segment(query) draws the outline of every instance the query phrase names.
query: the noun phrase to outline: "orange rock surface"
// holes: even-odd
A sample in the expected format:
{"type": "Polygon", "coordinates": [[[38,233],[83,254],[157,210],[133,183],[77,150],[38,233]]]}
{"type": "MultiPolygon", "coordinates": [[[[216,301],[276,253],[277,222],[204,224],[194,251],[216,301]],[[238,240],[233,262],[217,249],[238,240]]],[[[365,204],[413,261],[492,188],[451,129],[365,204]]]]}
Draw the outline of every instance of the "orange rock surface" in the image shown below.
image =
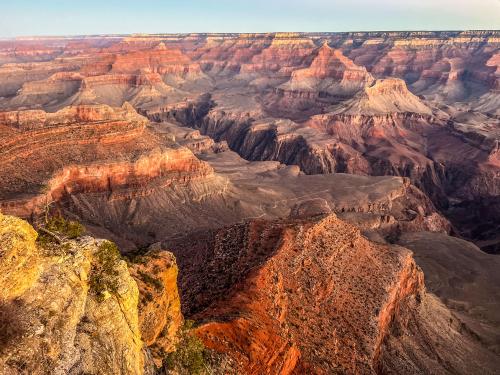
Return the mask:
{"type": "Polygon", "coordinates": [[[177,278],[178,270],[174,256],[170,253],[165,251],[153,251],[135,259],[129,267],[131,274],[137,282],[139,289],[139,325],[143,341],[150,349],[157,366],[160,367],[167,353],[175,349],[176,338],[177,332],[183,320],[180,308],[180,301],[177,286],[177,278]]]}
{"type": "MultiPolygon", "coordinates": [[[[219,301],[195,316],[203,321],[210,320],[214,321],[203,325],[196,331],[208,347],[231,355],[242,367],[244,373],[252,374],[271,373],[370,373],[377,367],[381,343],[389,331],[390,322],[396,318],[403,300],[415,297],[424,290],[422,273],[416,266],[409,252],[399,249],[372,244],[361,237],[358,230],[331,215],[311,221],[297,221],[270,223],[254,222],[239,228],[243,248],[239,249],[233,231],[220,232],[216,237],[215,256],[238,256],[236,264],[225,264],[229,269],[224,270],[239,279],[230,290],[221,295],[219,301]]],[[[215,258],[209,267],[215,264],[215,258]]]]}
{"type": "MultiPolygon", "coordinates": [[[[321,215],[314,217],[271,222],[257,220],[218,231],[207,246],[211,249],[207,255],[205,267],[196,283],[198,294],[190,295],[188,302],[194,312],[193,317],[202,323],[196,331],[207,347],[230,357],[237,365],[238,372],[249,374],[270,373],[274,374],[389,373],[402,371],[396,364],[387,362],[386,341],[398,339],[394,332],[395,325],[405,334],[408,320],[415,314],[433,314],[425,310],[431,305],[442,310],[425,291],[423,273],[413,260],[411,252],[401,247],[371,243],[354,227],[340,220],[334,215],[321,215]]],[[[480,362],[472,361],[469,367],[480,366],[480,362]]],[[[423,332],[419,338],[428,338],[423,332]]],[[[442,331],[444,341],[447,334],[442,331]]]]}

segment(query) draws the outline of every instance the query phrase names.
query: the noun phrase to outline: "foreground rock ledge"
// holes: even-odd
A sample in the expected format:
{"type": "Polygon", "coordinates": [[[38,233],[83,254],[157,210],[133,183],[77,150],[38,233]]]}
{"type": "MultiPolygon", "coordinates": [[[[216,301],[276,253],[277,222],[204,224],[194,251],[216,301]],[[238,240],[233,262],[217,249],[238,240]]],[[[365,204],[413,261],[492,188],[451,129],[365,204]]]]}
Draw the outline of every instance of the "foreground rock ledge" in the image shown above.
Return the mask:
{"type": "MultiPolygon", "coordinates": [[[[146,354],[146,347],[154,343],[166,350],[172,350],[176,330],[182,320],[176,283],[177,267],[171,253],[164,252],[156,258],[154,264],[163,266],[157,277],[165,281],[161,294],[155,293],[162,308],[156,310],[145,302],[141,303],[143,310],[139,310],[139,289],[124,260],[117,260],[109,271],[113,276],[114,288],[101,294],[95,293],[92,277],[96,264],[101,261],[99,252],[103,243],[109,242],[88,237],[65,242],[48,252],[36,244],[37,232],[23,220],[0,214],[0,312],[2,323],[2,346],[0,350],[0,374],[142,374],[153,365],[146,354]],[[161,339],[156,340],[159,332],[163,332],[161,339]],[[152,315],[157,318],[151,323],[152,315]]],[[[146,270],[145,266],[131,265],[133,274],[137,275],[138,269],[146,270]]],[[[149,287],[142,281],[138,281],[142,292],[149,287]]]]}

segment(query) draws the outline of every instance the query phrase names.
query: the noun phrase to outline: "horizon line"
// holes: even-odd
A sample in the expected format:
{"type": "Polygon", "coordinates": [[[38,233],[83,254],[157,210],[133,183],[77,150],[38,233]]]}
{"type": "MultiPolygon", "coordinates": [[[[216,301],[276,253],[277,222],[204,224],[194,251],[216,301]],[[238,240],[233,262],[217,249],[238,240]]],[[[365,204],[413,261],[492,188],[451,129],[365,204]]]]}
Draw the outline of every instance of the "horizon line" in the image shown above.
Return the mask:
{"type": "Polygon", "coordinates": [[[500,29],[467,29],[422,29],[376,30],[360,30],[338,31],[278,31],[256,32],[207,32],[168,32],[146,33],[142,32],[126,33],[109,33],[75,34],[44,34],[32,35],[0,36],[0,40],[16,40],[42,38],[63,38],[67,39],[76,38],[107,37],[114,37],[116,38],[130,36],[171,36],[175,35],[179,36],[200,35],[249,35],[253,34],[258,35],[287,34],[287,33],[308,34],[338,34],[361,33],[382,33],[425,32],[456,32],[460,33],[467,32],[500,32],[500,29]]]}

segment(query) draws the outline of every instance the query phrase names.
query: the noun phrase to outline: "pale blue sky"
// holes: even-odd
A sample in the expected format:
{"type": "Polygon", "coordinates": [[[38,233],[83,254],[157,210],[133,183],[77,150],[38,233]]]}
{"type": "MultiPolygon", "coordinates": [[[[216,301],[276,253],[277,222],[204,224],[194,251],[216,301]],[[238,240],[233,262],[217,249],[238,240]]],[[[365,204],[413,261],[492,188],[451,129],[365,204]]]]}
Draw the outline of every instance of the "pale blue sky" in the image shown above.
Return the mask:
{"type": "Polygon", "coordinates": [[[145,0],[140,1],[122,0],[0,0],[0,37],[35,35],[67,35],[113,33],[237,32],[306,31],[354,31],[377,30],[448,30],[471,29],[500,29],[500,0],[288,0],[255,0],[251,1],[235,0],[145,0]]]}

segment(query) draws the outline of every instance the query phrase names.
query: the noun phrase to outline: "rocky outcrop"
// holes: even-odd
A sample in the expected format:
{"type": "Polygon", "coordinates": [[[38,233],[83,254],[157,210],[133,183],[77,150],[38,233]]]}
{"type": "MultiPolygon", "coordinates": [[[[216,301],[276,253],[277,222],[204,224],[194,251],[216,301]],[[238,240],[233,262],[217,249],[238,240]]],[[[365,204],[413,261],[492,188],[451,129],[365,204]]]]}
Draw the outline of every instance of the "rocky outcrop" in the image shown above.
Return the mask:
{"type": "Polygon", "coordinates": [[[111,108],[105,105],[95,105],[67,107],[54,113],[46,112],[42,110],[33,110],[4,112],[0,112],[0,124],[16,128],[22,131],[27,130],[33,130],[38,128],[61,127],[77,123],[87,123],[107,121],[129,120],[145,125],[145,119],[140,117],[129,104],[124,104],[122,108],[111,108]]]}
{"type": "MultiPolygon", "coordinates": [[[[355,294],[354,290],[367,290],[362,283],[364,273],[348,260],[356,258],[360,263],[364,263],[361,258],[365,251],[370,252],[353,227],[342,228],[342,223],[332,215],[309,223],[302,221],[269,224],[257,222],[220,232],[214,238],[213,266],[224,267],[224,272],[216,272],[208,276],[208,280],[218,274],[225,275],[227,281],[219,284],[233,288],[220,290],[219,301],[196,315],[206,320],[216,320],[199,327],[198,332],[208,346],[234,355],[243,366],[245,373],[308,371],[369,371],[377,339],[377,319],[369,323],[372,313],[358,312],[355,308],[380,309],[385,299],[374,290],[363,298],[365,303],[358,307],[345,300],[355,294]],[[350,268],[356,269],[356,282],[346,283],[345,288],[351,289],[349,294],[342,292],[344,287],[336,276],[337,266],[345,281],[351,279],[347,276],[350,268]],[[323,337],[314,327],[336,327],[323,337]],[[372,336],[372,346],[365,354],[366,336],[372,336]],[[214,261],[224,254],[229,262],[214,261]],[[344,320],[352,322],[350,327],[341,325],[344,320]],[[322,238],[322,245],[315,244],[317,238],[322,238]],[[322,253],[329,254],[329,261],[323,258],[322,253]],[[332,308],[325,308],[324,303],[332,303],[332,308]],[[238,248],[240,241],[246,245],[242,249],[238,248]],[[364,317],[369,318],[366,322],[358,321],[364,317]],[[230,257],[235,257],[238,261],[232,262],[230,257]],[[316,304],[324,306],[318,310],[316,304]],[[255,253],[253,248],[261,250],[255,253]],[[231,342],[233,347],[226,347],[231,342]],[[356,330],[357,323],[361,329],[356,330]]],[[[414,275],[415,289],[409,293],[415,293],[422,285],[418,275],[414,275]]],[[[398,261],[398,255],[392,254],[394,262],[404,268],[402,258],[398,261]]],[[[204,303],[198,303],[196,309],[202,308],[204,303]]],[[[388,252],[384,252],[384,257],[391,257],[388,252]]],[[[214,296],[207,297],[209,302],[214,296]]],[[[394,283],[397,277],[394,273],[394,283]]]]}
{"type": "Polygon", "coordinates": [[[310,58],[311,53],[316,47],[312,40],[304,37],[296,33],[277,33],[272,40],[269,46],[253,57],[250,62],[241,65],[240,74],[245,75],[256,73],[263,73],[267,75],[278,77],[289,77],[293,70],[305,66],[310,58]]]}
{"type": "Polygon", "coordinates": [[[147,194],[152,186],[169,186],[174,180],[181,183],[210,175],[212,171],[210,167],[197,159],[187,148],[165,148],[153,137],[145,132],[146,119],[140,116],[128,105],[120,109],[115,109],[105,106],[85,106],[69,107],[55,113],[36,111],[2,113],[0,122],[6,125],[6,132],[12,136],[3,138],[4,153],[0,161],[3,166],[4,182],[2,186],[2,207],[5,211],[25,217],[40,210],[47,204],[73,194],[96,192],[115,192],[115,199],[124,194],[130,197],[131,191],[135,191],[135,195],[147,194]],[[140,142],[135,141],[140,135],[144,136],[140,142]],[[37,160],[33,160],[33,153],[37,153],[37,160]],[[96,147],[101,149],[96,156],[96,147]],[[120,150],[117,158],[115,151],[120,150]],[[18,168],[22,163],[23,169],[18,168]]]}
{"type": "Polygon", "coordinates": [[[0,96],[12,96],[16,94],[19,89],[21,89],[26,82],[35,81],[46,79],[55,73],[76,70],[80,67],[76,64],[61,62],[37,62],[35,63],[13,64],[5,64],[0,67],[0,79],[3,83],[2,87],[0,90],[0,96]]]}
{"type": "Polygon", "coordinates": [[[278,94],[284,95],[290,92],[294,93],[299,92],[310,92],[313,96],[322,97],[332,96],[333,97],[349,97],[369,84],[373,79],[366,69],[356,65],[338,50],[332,49],[325,43],[318,51],[316,56],[308,68],[300,69],[294,71],[289,81],[279,87],[278,94]]]}
{"type": "Polygon", "coordinates": [[[15,327],[12,331],[2,333],[8,335],[3,343],[0,358],[1,372],[7,374],[26,372],[37,374],[55,373],[60,374],[75,372],[114,374],[143,374],[145,361],[138,320],[138,289],[123,260],[111,259],[116,254],[108,254],[105,242],[86,237],[76,241],[69,241],[48,250],[42,249],[35,243],[36,233],[28,224],[20,220],[0,214],[0,240],[2,248],[1,260],[4,277],[1,281],[2,328],[15,327]],[[27,261],[11,263],[15,252],[27,261]],[[23,287],[19,287],[20,274],[24,274],[23,287]],[[106,276],[113,284],[99,285],[104,282],[106,276]],[[33,273],[31,264],[36,264],[37,272],[33,273]],[[98,272],[108,272],[105,276],[98,272]],[[102,267],[106,267],[105,271],[100,271],[102,267]]]}
{"type": "Polygon", "coordinates": [[[21,89],[17,93],[15,97],[9,102],[9,107],[16,107],[38,108],[55,101],[63,101],[77,92],[81,84],[83,78],[80,73],[68,72],[63,71],[54,74],[46,79],[30,81],[23,84],[21,89]]]}
{"type": "Polygon", "coordinates": [[[177,333],[183,320],[177,288],[177,268],[175,259],[171,253],[157,249],[126,260],[122,259],[115,245],[108,241],[85,237],[64,240],[57,242],[51,237],[38,241],[38,233],[26,222],[20,219],[0,214],[0,267],[2,274],[0,281],[0,327],[1,333],[0,368],[2,373],[9,374],[25,373],[40,374],[96,373],[103,374],[139,374],[150,373],[161,366],[166,354],[176,349],[177,333]]]}
{"type": "Polygon", "coordinates": [[[144,344],[148,347],[156,366],[160,368],[167,353],[174,351],[178,332],[183,320],[180,307],[180,300],[177,287],[177,280],[178,270],[175,258],[170,252],[154,249],[145,255],[133,257],[129,269],[139,288],[139,326],[144,344]]]}
{"type": "MultiPolygon", "coordinates": [[[[207,347],[232,358],[237,367],[236,372],[252,374],[263,373],[320,373],[349,372],[375,373],[381,371],[398,371],[402,368],[383,361],[388,355],[385,343],[395,335],[393,327],[398,326],[404,333],[406,329],[405,317],[414,314],[428,314],[421,307],[433,299],[425,293],[422,273],[413,260],[409,251],[403,248],[371,243],[361,236],[356,228],[341,221],[333,215],[320,214],[314,218],[300,218],[271,222],[257,220],[227,228],[191,241],[190,248],[196,248],[198,257],[182,260],[190,271],[186,276],[190,281],[182,291],[184,308],[187,314],[202,322],[196,331],[207,347]]],[[[481,366],[480,362],[470,361],[469,370],[481,366]]],[[[402,364],[413,364],[409,358],[401,359],[402,364]]],[[[463,333],[464,340],[475,340],[463,333]]],[[[426,368],[416,366],[414,373],[426,368]]],[[[455,325],[449,332],[458,332],[455,325]]],[[[479,350],[476,342],[473,350],[479,350]]]]}
{"type": "Polygon", "coordinates": [[[177,82],[175,78],[192,80],[197,79],[207,79],[199,66],[196,62],[192,62],[190,58],[184,54],[178,49],[167,48],[162,42],[152,49],[132,51],[117,55],[112,67],[112,72],[123,73],[157,73],[170,83],[177,82]]]}
{"type": "Polygon", "coordinates": [[[40,265],[37,261],[40,252],[35,245],[35,241],[37,237],[36,231],[26,222],[11,216],[5,216],[0,213],[0,238],[2,245],[2,250],[0,262],[0,271],[1,269],[0,283],[2,286],[0,300],[8,300],[16,298],[20,296],[30,288],[40,275],[41,269],[40,265]]]}
{"type": "Polygon", "coordinates": [[[404,81],[399,79],[385,79],[375,81],[370,85],[364,88],[363,92],[342,105],[341,113],[352,114],[373,115],[377,115],[395,113],[412,113],[426,115],[432,115],[431,109],[424,104],[418,97],[414,95],[408,90],[404,81]]]}
{"type": "Polygon", "coordinates": [[[253,57],[261,52],[270,45],[273,39],[271,35],[259,35],[241,34],[240,38],[236,38],[216,35],[207,37],[203,46],[197,49],[191,53],[194,59],[197,60],[205,71],[211,74],[224,75],[231,75],[239,72],[243,64],[250,64],[253,57]]]}

